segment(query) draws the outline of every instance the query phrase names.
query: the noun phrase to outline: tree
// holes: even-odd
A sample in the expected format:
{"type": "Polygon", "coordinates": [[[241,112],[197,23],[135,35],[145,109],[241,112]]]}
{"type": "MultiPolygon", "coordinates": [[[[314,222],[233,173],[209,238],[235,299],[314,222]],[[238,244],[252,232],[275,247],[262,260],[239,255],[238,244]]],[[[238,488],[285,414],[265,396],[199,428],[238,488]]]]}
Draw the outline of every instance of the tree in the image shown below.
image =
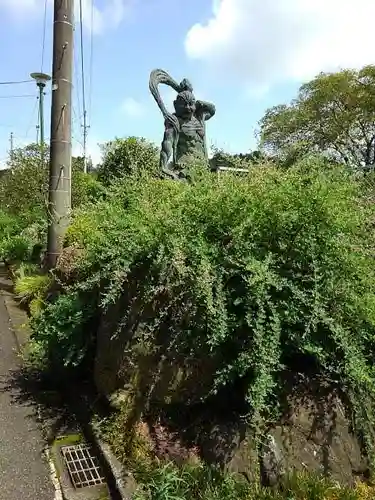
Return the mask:
{"type": "Polygon", "coordinates": [[[1,208],[11,214],[23,217],[26,222],[35,220],[35,218],[43,217],[46,205],[45,199],[48,192],[48,151],[45,152],[43,165],[41,162],[40,146],[36,144],[30,144],[22,148],[16,148],[8,162],[8,168],[6,172],[2,177],[0,181],[0,204],[1,208]]]}
{"type": "Polygon", "coordinates": [[[289,163],[300,156],[309,153],[320,153],[332,160],[357,168],[373,169],[375,164],[375,66],[370,65],[358,70],[345,70],[335,73],[321,73],[311,81],[301,86],[297,97],[288,105],[279,105],[267,110],[260,122],[260,145],[263,150],[289,163]]]}
{"type": "Polygon", "coordinates": [[[212,157],[210,160],[210,164],[211,170],[215,171],[222,167],[227,167],[235,169],[243,169],[245,170],[254,165],[260,164],[269,162],[269,158],[264,154],[260,151],[256,150],[248,153],[230,154],[223,151],[224,150],[215,149],[212,157]]]}
{"type": "MultiPolygon", "coordinates": [[[[16,148],[8,162],[8,168],[0,179],[0,208],[8,213],[22,218],[25,225],[46,219],[48,194],[49,160],[49,152],[47,147],[44,156],[44,164],[41,163],[40,145],[31,144],[21,148],[16,148]]],[[[83,174],[83,157],[72,157],[72,202],[73,208],[89,199],[99,192],[95,185],[99,183],[88,174],[83,174]]]]}
{"type": "Polygon", "coordinates": [[[159,150],[155,145],[143,138],[133,137],[129,137],[124,139],[117,138],[113,141],[108,142],[102,146],[103,161],[98,170],[98,179],[105,184],[109,184],[111,180],[116,178],[146,171],[156,173],[158,170],[159,150]]]}

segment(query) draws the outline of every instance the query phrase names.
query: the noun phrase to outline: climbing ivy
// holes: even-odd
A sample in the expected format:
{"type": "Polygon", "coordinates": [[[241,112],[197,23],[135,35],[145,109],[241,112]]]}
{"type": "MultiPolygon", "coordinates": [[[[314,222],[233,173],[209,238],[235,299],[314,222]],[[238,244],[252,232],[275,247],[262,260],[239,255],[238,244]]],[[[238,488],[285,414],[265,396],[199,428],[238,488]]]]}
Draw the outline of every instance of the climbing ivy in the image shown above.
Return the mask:
{"type": "MultiPolygon", "coordinates": [[[[312,370],[338,386],[348,397],[359,427],[369,437],[371,413],[362,411],[358,401],[365,394],[370,408],[375,395],[374,352],[375,301],[374,296],[375,277],[373,261],[373,206],[363,200],[361,181],[352,178],[348,172],[310,158],[284,172],[274,167],[252,167],[248,177],[225,175],[217,176],[199,171],[188,184],[142,177],[121,179],[111,187],[106,199],[93,206],[77,210],[65,244],[84,248],[84,256],[77,263],[80,278],[66,294],[80,294],[93,294],[98,297],[97,307],[104,311],[118,300],[126,292],[130,298],[119,321],[120,326],[127,323],[132,301],[141,302],[144,315],[138,337],[159,353],[173,349],[177,356],[201,360],[202,366],[213,367],[212,382],[201,397],[208,398],[225,387],[234,387],[241,380],[249,421],[256,426],[270,414],[283,374],[289,370],[312,370]]],[[[73,320],[63,295],[40,316],[44,334],[63,335],[74,351],[75,335],[65,328],[73,320]]],[[[80,309],[75,307],[74,317],[79,323],[80,309]]],[[[78,345],[82,345],[82,330],[78,329],[78,345]]],[[[370,435],[367,445],[372,448],[374,442],[370,435]]],[[[44,340],[36,328],[35,338],[44,340]]]]}

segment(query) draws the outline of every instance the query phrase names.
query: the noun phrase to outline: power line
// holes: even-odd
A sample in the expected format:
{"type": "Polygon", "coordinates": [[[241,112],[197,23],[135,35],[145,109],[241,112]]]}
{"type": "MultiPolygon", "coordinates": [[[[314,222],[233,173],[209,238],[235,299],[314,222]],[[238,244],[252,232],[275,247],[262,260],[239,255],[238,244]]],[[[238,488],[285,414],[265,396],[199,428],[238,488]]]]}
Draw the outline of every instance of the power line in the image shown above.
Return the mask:
{"type": "Polygon", "coordinates": [[[33,108],[33,109],[27,130],[25,136],[26,137],[28,137],[32,126],[33,126],[35,112],[37,108],[39,108],[38,104],[39,98],[40,97],[36,97],[35,104],[33,108]]]}
{"type": "Polygon", "coordinates": [[[32,98],[36,96],[33,94],[26,94],[24,95],[8,95],[0,96],[0,99],[15,98],[32,98]]]}
{"type": "Polygon", "coordinates": [[[83,116],[83,149],[84,149],[83,153],[85,164],[84,169],[86,172],[86,155],[87,133],[87,118],[86,101],[85,78],[84,50],[83,33],[83,9],[82,0],[79,0],[79,5],[80,27],[80,39],[81,61],[81,72],[82,94],[83,116]]]}
{"type": "Polygon", "coordinates": [[[10,81],[0,82],[0,85],[10,85],[21,84],[33,82],[33,80],[32,80],[28,79],[30,80],[16,81],[10,81]]]}
{"type": "Polygon", "coordinates": [[[45,0],[44,7],[44,18],[43,25],[42,44],[41,64],[41,73],[43,73],[44,62],[45,48],[46,34],[47,14],[47,0],[45,0]]]}
{"type": "Polygon", "coordinates": [[[90,84],[89,105],[89,119],[91,125],[92,117],[92,106],[93,84],[93,69],[94,47],[94,0],[91,0],[91,12],[90,31],[91,29],[90,36],[90,73],[89,80],[90,84]]]}
{"type": "Polygon", "coordinates": [[[84,113],[86,109],[85,94],[85,80],[84,75],[85,71],[84,58],[84,53],[83,32],[83,9],[82,0],[79,0],[79,4],[80,26],[80,40],[81,62],[81,68],[82,82],[81,80],[82,86],[82,93],[83,107],[83,111],[84,113]]]}
{"type": "MultiPolygon", "coordinates": [[[[81,109],[80,94],[80,89],[78,73],[77,67],[78,69],[77,55],[77,51],[74,51],[74,63],[75,69],[74,73],[75,79],[75,83],[74,90],[76,91],[76,95],[78,107],[78,108],[79,113],[81,109]]],[[[74,112],[74,107],[73,110],[74,112]]]]}

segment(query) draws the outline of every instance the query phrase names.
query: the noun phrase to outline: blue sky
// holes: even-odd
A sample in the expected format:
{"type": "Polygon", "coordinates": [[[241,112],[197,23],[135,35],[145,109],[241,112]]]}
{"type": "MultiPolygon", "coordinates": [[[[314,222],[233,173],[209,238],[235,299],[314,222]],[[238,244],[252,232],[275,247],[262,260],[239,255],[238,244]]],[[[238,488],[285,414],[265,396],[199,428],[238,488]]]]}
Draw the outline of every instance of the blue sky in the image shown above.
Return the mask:
{"type": "MultiPolygon", "coordinates": [[[[255,147],[254,131],[266,108],[291,100],[301,83],[323,70],[335,70],[341,67],[356,67],[375,62],[374,48],[375,34],[371,24],[375,16],[375,1],[368,0],[221,0],[83,0],[86,71],[86,98],[90,126],[88,140],[89,151],[95,162],[99,160],[98,144],[114,138],[132,135],[145,137],[157,143],[161,141],[163,129],[162,117],[148,90],[149,71],[157,67],[167,70],[176,81],[186,77],[193,81],[196,97],[215,102],[218,111],[208,126],[208,143],[233,152],[245,152],[255,147]],[[93,77],[90,83],[90,68],[91,30],[93,34],[93,77]],[[94,6],[94,24],[91,23],[91,1],[94,6]]],[[[41,70],[45,0],[0,0],[1,27],[0,36],[0,81],[28,80],[30,72],[41,70]]],[[[37,117],[35,83],[0,86],[0,162],[7,158],[10,133],[13,132],[16,147],[35,140],[37,117]]],[[[80,153],[82,140],[82,96],[79,71],[80,51],[77,42],[74,84],[73,144],[75,154],[80,153]]],[[[52,30],[52,1],[48,0],[43,70],[51,74],[52,30]]],[[[46,104],[46,136],[49,137],[50,91],[47,87],[46,104]]],[[[174,95],[165,88],[163,94],[170,108],[174,95]]]]}

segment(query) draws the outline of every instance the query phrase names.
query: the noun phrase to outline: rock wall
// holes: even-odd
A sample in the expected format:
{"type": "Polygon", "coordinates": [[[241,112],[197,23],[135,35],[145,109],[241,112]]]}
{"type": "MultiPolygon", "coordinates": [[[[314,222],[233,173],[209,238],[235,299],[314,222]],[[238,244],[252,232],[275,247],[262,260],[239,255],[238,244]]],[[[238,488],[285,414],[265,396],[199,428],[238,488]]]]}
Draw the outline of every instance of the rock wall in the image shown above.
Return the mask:
{"type": "Polygon", "coordinates": [[[150,415],[150,429],[156,422],[171,430],[170,439],[186,444],[187,448],[196,447],[206,461],[219,464],[250,479],[255,479],[260,473],[265,484],[271,484],[283,474],[295,470],[304,470],[328,475],[343,483],[352,483],[356,477],[365,477],[368,473],[367,461],[363,455],[359,439],[353,432],[350,420],[345,409],[344,398],[337,389],[316,378],[309,377],[305,378],[289,374],[289,379],[285,384],[285,393],[281,395],[282,409],[279,421],[267,428],[260,442],[255,442],[246,425],[238,416],[239,412],[230,414],[225,410],[232,406],[232,402],[227,402],[228,395],[221,395],[221,410],[215,402],[204,405],[199,403],[200,395],[211,385],[216,363],[199,363],[194,359],[178,357],[171,347],[160,351],[152,344],[139,343],[139,332],[143,329],[141,318],[145,313],[139,314],[139,304],[133,303],[129,309],[129,297],[123,296],[102,319],[98,329],[97,348],[94,376],[99,393],[113,400],[115,395],[124,393],[127,402],[133,401],[135,420],[150,415]],[[124,311],[128,311],[127,322],[119,321],[124,315],[124,311]],[[178,417],[169,417],[173,413],[178,417]]]}

